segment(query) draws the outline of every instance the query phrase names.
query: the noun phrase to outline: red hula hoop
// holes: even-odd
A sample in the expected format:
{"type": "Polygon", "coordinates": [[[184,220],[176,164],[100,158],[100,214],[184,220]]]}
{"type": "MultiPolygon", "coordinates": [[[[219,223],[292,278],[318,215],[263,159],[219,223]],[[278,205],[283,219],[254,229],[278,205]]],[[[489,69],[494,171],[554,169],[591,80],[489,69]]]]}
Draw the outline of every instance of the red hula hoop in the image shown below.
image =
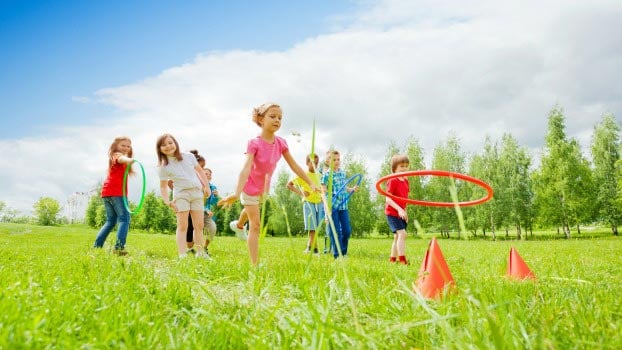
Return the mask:
{"type": "Polygon", "coordinates": [[[437,207],[454,207],[456,204],[452,202],[441,202],[425,201],[399,197],[388,193],[379,186],[392,178],[415,176],[427,176],[425,175],[440,176],[461,179],[479,186],[486,190],[487,194],[482,198],[475,200],[457,203],[458,206],[471,206],[483,203],[489,200],[493,197],[493,189],[486,183],[476,178],[458,173],[439,170],[418,170],[412,171],[389,174],[379,179],[376,184],[376,188],[379,193],[390,198],[408,203],[409,204],[437,207]]]}

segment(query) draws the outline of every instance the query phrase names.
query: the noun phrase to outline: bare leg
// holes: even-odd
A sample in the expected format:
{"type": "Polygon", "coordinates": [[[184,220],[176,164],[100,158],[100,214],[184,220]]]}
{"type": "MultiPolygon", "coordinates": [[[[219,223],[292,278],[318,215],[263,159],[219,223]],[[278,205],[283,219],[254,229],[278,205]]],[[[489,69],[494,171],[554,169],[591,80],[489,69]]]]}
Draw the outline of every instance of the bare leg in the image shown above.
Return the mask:
{"type": "Polygon", "coordinates": [[[178,250],[178,255],[183,255],[186,251],[186,236],[188,224],[188,211],[185,211],[176,213],[177,221],[176,235],[176,239],[178,250]]]}
{"type": "Polygon", "coordinates": [[[247,221],[249,221],[249,217],[247,208],[245,205],[245,207],[240,213],[238,221],[237,226],[239,229],[243,229],[247,221]]]}
{"type": "Polygon", "coordinates": [[[249,223],[249,233],[247,241],[247,245],[251,262],[255,267],[259,262],[259,246],[258,248],[260,225],[260,214],[258,205],[249,205],[245,206],[245,210],[249,223]]]}
{"type": "Polygon", "coordinates": [[[190,213],[191,214],[194,227],[193,241],[197,245],[199,250],[197,253],[200,254],[202,253],[202,248],[204,247],[203,224],[204,220],[203,219],[203,214],[204,216],[203,210],[191,210],[190,213]]]}

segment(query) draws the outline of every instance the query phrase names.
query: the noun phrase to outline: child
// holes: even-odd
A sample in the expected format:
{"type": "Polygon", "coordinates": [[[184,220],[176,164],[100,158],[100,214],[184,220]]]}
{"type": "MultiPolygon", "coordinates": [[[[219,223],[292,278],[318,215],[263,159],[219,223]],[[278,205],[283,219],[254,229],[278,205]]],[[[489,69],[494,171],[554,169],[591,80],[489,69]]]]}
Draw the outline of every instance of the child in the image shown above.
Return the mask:
{"type": "MultiPolygon", "coordinates": [[[[394,262],[399,261],[400,264],[408,265],[405,255],[405,240],[407,235],[406,230],[408,220],[408,216],[406,210],[406,202],[393,199],[386,195],[385,213],[390,229],[394,235],[394,239],[392,244],[390,256],[390,262],[394,262]]],[[[409,186],[408,179],[404,177],[396,177],[388,180],[386,186],[387,193],[403,198],[408,198],[409,194],[409,186]]],[[[391,159],[391,168],[393,173],[399,173],[407,171],[409,166],[409,158],[405,155],[396,154],[391,159]]]]}
{"type": "Polygon", "coordinates": [[[261,129],[260,135],[248,141],[246,155],[246,161],[239,175],[235,193],[219,201],[218,205],[229,206],[239,198],[244,208],[240,214],[240,219],[229,224],[236,233],[244,232],[244,222],[247,218],[249,222],[249,231],[247,243],[251,263],[256,266],[259,261],[259,249],[258,244],[260,225],[260,214],[259,205],[263,195],[269,191],[271,178],[278,161],[282,156],[294,172],[310,185],[313,191],[317,191],[317,187],[312,182],[290,154],[286,140],[276,135],[281,126],[282,112],[280,106],[274,103],[266,103],[253,109],[252,119],[261,129]]]}
{"type": "Polygon", "coordinates": [[[175,211],[177,219],[176,239],[179,257],[186,257],[186,242],[185,238],[188,224],[188,212],[192,217],[195,231],[194,242],[198,247],[197,257],[209,258],[203,251],[204,242],[203,233],[203,203],[204,195],[209,196],[210,192],[207,180],[195,157],[188,153],[180,154],[178,143],[171,134],[164,134],[157,138],[156,147],[159,167],[158,172],[160,180],[160,188],[162,197],[165,203],[175,211]],[[173,200],[169,201],[168,180],[172,180],[174,184],[173,200]]]}
{"type": "Polygon", "coordinates": [[[331,249],[335,258],[342,256],[347,256],[349,239],[351,234],[351,228],[348,209],[348,203],[346,199],[348,192],[354,192],[358,190],[358,186],[347,188],[339,193],[340,189],[344,188],[347,178],[345,172],[340,169],[340,153],[335,150],[330,151],[329,168],[324,171],[321,178],[322,190],[325,194],[328,190],[328,185],[332,172],[332,202],[328,204],[332,205],[331,216],[336,232],[337,243],[332,233],[330,233],[332,229],[327,228],[331,244],[331,249]]]}
{"type": "Polygon", "coordinates": [[[109,148],[108,171],[107,177],[103,184],[101,194],[104,204],[106,212],[106,222],[99,232],[94,243],[94,248],[102,248],[107,237],[118,221],[117,239],[114,248],[114,253],[120,256],[128,255],[125,249],[126,238],[129,229],[130,219],[130,214],[125,207],[123,199],[123,179],[127,166],[131,166],[133,152],[130,139],[124,136],[120,136],[115,138],[109,148]]]}
{"type": "Polygon", "coordinates": [[[208,180],[211,194],[205,201],[204,212],[204,231],[206,235],[205,249],[205,253],[209,255],[208,251],[208,247],[210,243],[214,240],[215,235],[217,231],[217,227],[214,218],[214,214],[212,210],[213,206],[217,203],[218,199],[218,191],[215,185],[212,184],[212,170],[208,168],[204,168],[205,175],[208,180]]]}
{"type": "MultiPolygon", "coordinates": [[[[305,230],[309,231],[309,240],[304,253],[309,253],[313,248],[313,253],[317,255],[319,254],[317,243],[317,239],[315,236],[316,229],[321,219],[321,210],[322,206],[320,194],[312,191],[309,185],[300,177],[297,177],[287,183],[287,188],[291,191],[303,197],[303,213],[305,230]]],[[[314,158],[312,163],[310,155],[306,156],[306,164],[308,168],[307,176],[312,180],[316,187],[320,187],[320,180],[318,174],[315,172],[318,166],[319,158],[317,154],[313,154],[314,158]]]]}
{"type": "MultiPolygon", "coordinates": [[[[188,249],[186,253],[191,253],[193,254],[197,252],[194,248],[194,226],[192,220],[191,214],[189,212],[188,219],[188,225],[186,233],[186,245],[188,249]]],[[[199,154],[198,150],[194,149],[189,151],[194,156],[198,164],[202,169],[205,165],[205,158],[199,154]]],[[[173,188],[169,186],[169,188],[173,188]]]]}

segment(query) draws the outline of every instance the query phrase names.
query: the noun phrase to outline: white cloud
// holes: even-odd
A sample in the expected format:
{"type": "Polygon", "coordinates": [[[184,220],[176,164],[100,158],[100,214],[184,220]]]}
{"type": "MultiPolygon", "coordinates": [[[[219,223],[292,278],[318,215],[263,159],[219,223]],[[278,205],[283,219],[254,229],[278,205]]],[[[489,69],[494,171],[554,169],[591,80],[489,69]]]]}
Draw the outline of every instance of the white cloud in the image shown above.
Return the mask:
{"type": "Polygon", "coordinates": [[[617,35],[622,3],[611,1],[508,2],[480,1],[465,3],[461,1],[400,1],[394,0],[363,9],[337,32],[308,39],[287,50],[276,52],[252,51],[209,52],[198,54],[194,60],[133,84],[99,90],[94,98],[118,108],[118,113],[96,124],[62,129],[50,133],[50,138],[0,141],[0,149],[6,154],[16,154],[0,172],[3,185],[0,196],[9,206],[27,210],[40,195],[52,196],[64,202],[70,193],[91,189],[105,177],[107,147],[115,135],[122,134],[132,137],[136,157],[146,166],[149,189],[157,189],[155,141],[158,135],[168,131],[177,138],[183,150],[198,148],[214,171],[214,180],[224,194],[233,189],[242,162],[246,141],[260,130],[250,119],[251,108],[266,101],[276,101],[283,106],[284,120],[280,135],[286,137],[294,155],[301,163],[309,150],[313,120],[317,122],[316,150],[321,153],[331,145],[345,153],[351,152],[369,159],[371,177],[377,175],[377,167],[391,141],[400,145],[413,135],[429,154],[453,130],[466,152],[480,151],[486,134],[497,140],[506,132],[513,134],[523,146],[536,151],[543,145],[548,113],[557,103],[565,109],[568,135],[588,144],[592,129],[605,112],[613,113],[620,119],[622,109],[619,68],[622,64],[622,37],[617,35]],[[292,135],[293,130],[300,132],[300,137],[292,135]]]}

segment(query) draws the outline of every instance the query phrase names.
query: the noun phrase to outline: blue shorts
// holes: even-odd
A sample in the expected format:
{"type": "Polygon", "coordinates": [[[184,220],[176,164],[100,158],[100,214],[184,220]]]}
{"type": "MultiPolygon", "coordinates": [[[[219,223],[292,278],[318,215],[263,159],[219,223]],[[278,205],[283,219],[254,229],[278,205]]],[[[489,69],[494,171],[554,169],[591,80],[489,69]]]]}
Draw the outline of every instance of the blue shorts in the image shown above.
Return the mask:
{"type": "Polygon", "coordinates": [[[391,232],[396,233],[396,231],[401,230],[405,230],[407,227],[407,222],[403,219],[399,217],[388,215],[386,215],[389,227],[390,227],[391,232]]]}
{"type": "Polygon", "coordinates": [[[304,222],[305,230],[309,231],[316,230],[319,224],[322,219],[322,211],[321,213],[322,203],[312,203],[304,201],[303,204],[303,208],[304,222]]]}

